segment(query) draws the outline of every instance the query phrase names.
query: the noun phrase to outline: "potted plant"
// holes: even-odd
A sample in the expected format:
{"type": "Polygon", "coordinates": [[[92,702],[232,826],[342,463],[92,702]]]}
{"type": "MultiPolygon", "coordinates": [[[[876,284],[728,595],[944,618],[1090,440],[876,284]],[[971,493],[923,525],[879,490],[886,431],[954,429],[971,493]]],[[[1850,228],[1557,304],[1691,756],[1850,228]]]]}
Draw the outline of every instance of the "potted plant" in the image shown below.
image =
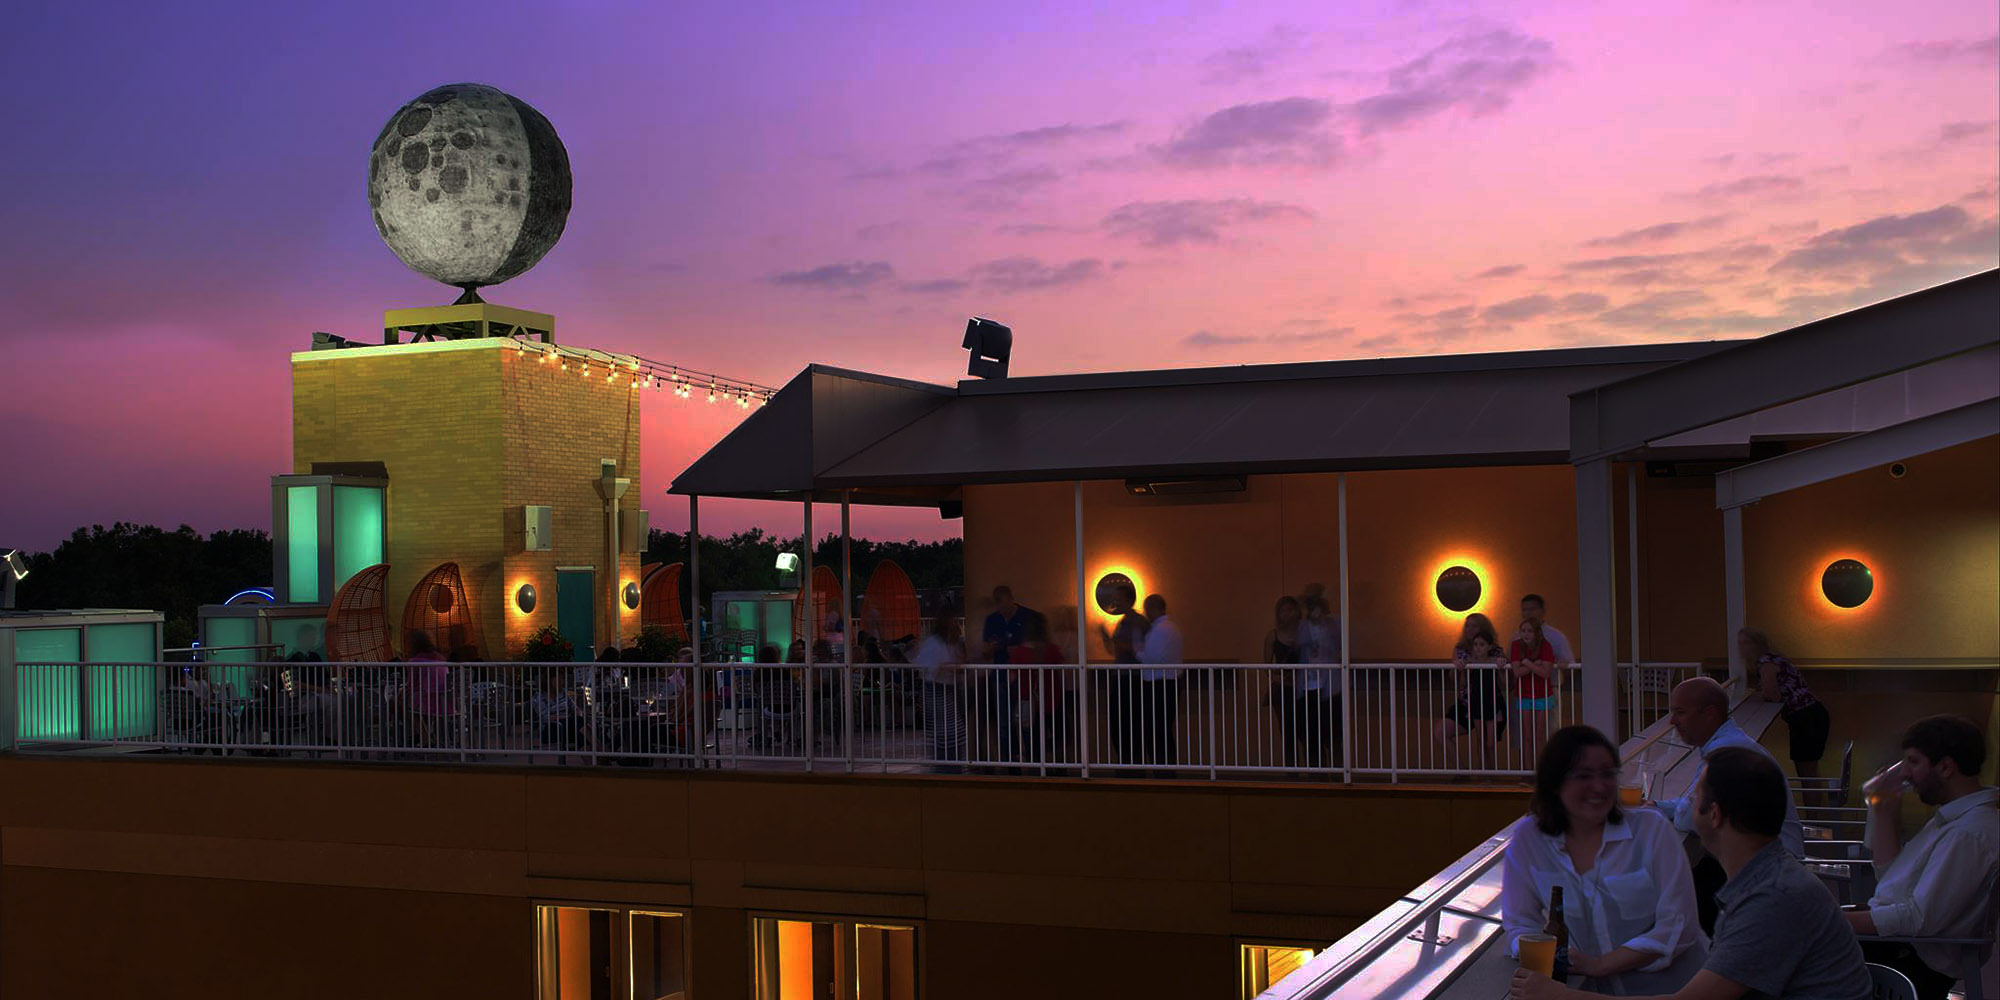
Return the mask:
{"type": "Polygon", "coordinates": [[[570,662],[573,658],[575,645],[552,626],[543,628],[530,637],[526,644],[523,658],[524,662],[570,662]]]}

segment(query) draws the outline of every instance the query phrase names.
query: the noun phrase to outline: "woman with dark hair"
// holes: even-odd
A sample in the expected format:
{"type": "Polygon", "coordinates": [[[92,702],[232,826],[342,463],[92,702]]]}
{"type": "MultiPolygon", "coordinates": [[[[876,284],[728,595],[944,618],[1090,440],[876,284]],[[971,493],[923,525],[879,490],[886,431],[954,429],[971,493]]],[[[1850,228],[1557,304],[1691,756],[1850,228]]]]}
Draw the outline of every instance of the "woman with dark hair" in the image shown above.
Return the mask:
{"type": "MultiPolygon", "coordinates": [[[[1796,774],[1803,778],[1817,778],[1829,736],[1830,718],[1828,711],[1808,688],[1800,671],[1790,660],[1774,651],[1769,636],[1760,629],[1746,626],[1739,629],[1736,638],[1739,655],[1756,680],[1761,700],[1778,703],[1789,733],[1790,755],[1796,774]]],[[[1820,793],[1809,793],[1812,801],[1820,800],[1820,793]]]]}
{"type": "Polygon", "coordinates": [[[1504,734],[1507,722],[1506,698],[1502,670],[1507,661],[1506,651],[1500,648],[1492,621],[1483,614],[1471,613],[1464,620],[1459,639],[1453,650],[1453,669],[1459,694],[1455,702],[1436,726],[1434,738],[1441,747],[1447,748],[1469,732],[1474,737],[1473,746],[1478,755],[1477,767],[1489,768],[1495,765],[1493,746],[1504,734]]]}
{"type": "Polygon", "coordinates": [[[1569,932],[1569,971],[1588,979],[1583,988],[1611,995],[1672,994],[1702,969],[1708,949],[1698,923],[1692,877],[1679,835],[1665,818],[1653,810],[1621,811],[1617,804],[1619,762],[1616,748],[1604,734],[1588,726],[1563,727],[1550,737],[1537,760],[1529,813],[1510,828],[1503,862],[1502,917],[1509,953],[1518,955],[1519,938],[1545,927],[1553,888],[1563,889],[1564,922],[1569,932]]]}

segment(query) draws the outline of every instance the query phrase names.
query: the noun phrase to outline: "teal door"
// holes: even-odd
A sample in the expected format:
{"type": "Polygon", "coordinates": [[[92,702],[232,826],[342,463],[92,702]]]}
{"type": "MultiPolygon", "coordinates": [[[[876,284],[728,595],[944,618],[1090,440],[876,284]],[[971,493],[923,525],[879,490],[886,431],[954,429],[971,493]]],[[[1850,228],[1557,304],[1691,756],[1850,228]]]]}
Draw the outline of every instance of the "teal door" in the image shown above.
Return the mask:
{"type": "Polygon", "coordinates": [[[594,660],[594,632],[595,606],[594,569],[557,570],[556,614],[558,631],[573,644],[573,660],[583,662],[594,660]]]}

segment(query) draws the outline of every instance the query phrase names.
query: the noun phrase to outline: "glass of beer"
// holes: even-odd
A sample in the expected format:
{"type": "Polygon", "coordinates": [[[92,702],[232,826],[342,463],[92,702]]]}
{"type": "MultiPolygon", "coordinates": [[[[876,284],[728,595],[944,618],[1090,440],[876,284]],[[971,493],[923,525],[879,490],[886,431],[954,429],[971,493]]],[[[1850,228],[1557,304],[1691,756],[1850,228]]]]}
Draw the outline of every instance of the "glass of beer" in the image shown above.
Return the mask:
{"type": "Polygon", "coordinates": [[[1556,949],[1556,940],[1554,936],[1546,933],[1531,933],[1522,936],[1518,941],[1519,959],[1522,967],[1545,977],[1552,976],[1556,949]]]}
{"type": "Polygon", "coordinates": [[[1639,766],[1629,766],[1621,772],[1618,789],[1618,804],[1624,808],[1638,808],[1643,802],[1645,797],[1644,778],[1644,771],[1639,766]]]}

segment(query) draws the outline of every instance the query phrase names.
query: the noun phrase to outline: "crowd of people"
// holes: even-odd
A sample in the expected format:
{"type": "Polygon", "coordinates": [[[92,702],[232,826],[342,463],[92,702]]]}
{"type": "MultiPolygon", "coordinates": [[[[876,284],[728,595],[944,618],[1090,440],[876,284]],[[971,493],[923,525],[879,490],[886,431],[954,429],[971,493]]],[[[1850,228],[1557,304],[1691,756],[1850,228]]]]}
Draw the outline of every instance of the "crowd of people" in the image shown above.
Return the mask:
{"type": "Polygon", "coordinates": [[[1524,967],[1515,974],[1510,996],[1533,1000],[1587,993],[1703,1000],[1773,997],[1866,1000],[1876,995],[1865,963],[1885,964],[1910,978],[1921,1000],[1943,1000],[1954,981],[1978,973],[1946,939],[1976,939],[1987,934],[2000,857],[2000,791],[1979,781],[1986,757],[1986,736],[1970,719],[1943,714],[1916,721],[1901,736],[1901,759],[1867,782],[1870,861],[1879,879],[1870,898],[1845,907],[1806,865],[1793,793],[1775,757],[1727,720],[1722,689],[1711,680],[1696,677],[1673,691],[1673,726],[1700,753],[1698,768],[1686,796],[1623,809],[1618,797],[1621,762],[1613,741],[1589,726],[1565,726],[1551,736],[1538,755],[1529,814],[1510,828],[1503,862],[1502,917],[1509,952],[1519,956],[1523,939],[1551,928],[1551,898],[1560,899],[1571,986],[1524,967]],[[1911,792],[1936,812],[1907,843],[1898,835],[1905,794],[1911,792]]]}

